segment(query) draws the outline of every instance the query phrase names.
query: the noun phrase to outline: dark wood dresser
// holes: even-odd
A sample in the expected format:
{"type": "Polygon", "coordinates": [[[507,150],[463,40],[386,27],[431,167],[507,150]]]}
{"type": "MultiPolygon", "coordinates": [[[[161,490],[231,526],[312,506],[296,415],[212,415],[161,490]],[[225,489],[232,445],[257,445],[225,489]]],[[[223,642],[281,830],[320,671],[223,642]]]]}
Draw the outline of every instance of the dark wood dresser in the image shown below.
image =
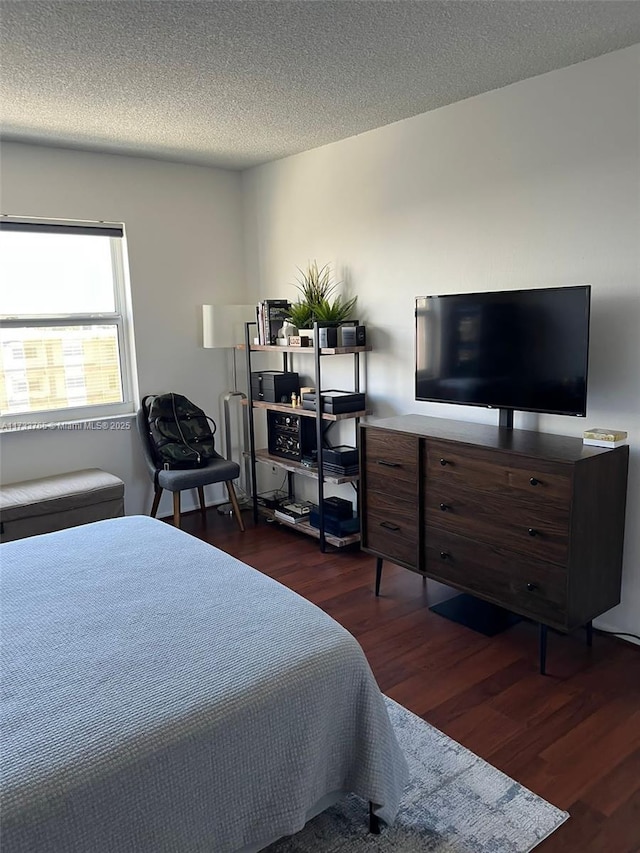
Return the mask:
{"type": "Polygon", "coordinates": [[[360,424],[362,548],[377,557],[376,595],[380,586],[382,564],[385,559],[541,623],[541,672],[545,667],[547,625],[565,632],[586,625],[591,642],[591,620],[620,602],[620,594],[629,446],[612,449],[585,446],[578,438],[411,415],[360,424]]]}

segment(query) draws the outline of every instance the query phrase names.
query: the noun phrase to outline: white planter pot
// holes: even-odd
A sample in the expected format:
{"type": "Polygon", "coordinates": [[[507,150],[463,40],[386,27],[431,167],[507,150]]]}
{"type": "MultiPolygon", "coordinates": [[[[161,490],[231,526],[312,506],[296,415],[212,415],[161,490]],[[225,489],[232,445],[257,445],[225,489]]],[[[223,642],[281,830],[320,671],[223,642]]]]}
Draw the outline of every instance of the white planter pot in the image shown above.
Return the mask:
{"type": "Polygon", "coordinates": [[[310,329],[299,329],[297,334],[301,337],[306,337],[311,338],[310,345],[313,345],[314,333],[313,327],[310,329]]]}

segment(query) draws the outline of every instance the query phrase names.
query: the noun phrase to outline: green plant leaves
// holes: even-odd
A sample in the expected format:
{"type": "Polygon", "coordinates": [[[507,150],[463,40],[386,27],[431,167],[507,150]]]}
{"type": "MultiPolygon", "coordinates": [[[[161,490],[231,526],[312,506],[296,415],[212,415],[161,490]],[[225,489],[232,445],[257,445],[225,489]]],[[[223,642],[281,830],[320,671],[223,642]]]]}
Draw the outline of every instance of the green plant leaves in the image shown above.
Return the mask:
{"type": "Polygon", "coordinates": [[[339,283],[333,280],[330,265],[326,264],[320,268],[315,260],[309,264],[306,271],[298,268],[299,275],[295,286],[300,292],[302,296],[291,308],[289,312],[289,319],[298,328],[304,328],[309,326],[316,320],[320,322],[339,322],[349,319],[357,300],[357,296],[350,299],[344,299],[339,295],[330,299],[339,283]]]}
{"type": "Polygon", "coordinates": [[[314,305],[329,297],[337,286],[337,282],[333,281],[329,263],[318,269],[317,263],[314,259],[309,265],[306,271],[298,268],[299,276],[295,285],[301,293],[303,297],[303,301],[310,305],[314,305]]]}
{"type": "Polygon", "coordinates": [[[309,304],[305,302],[298,301],[290,306],[288,314],[288,318],[297,329],[305,328],[309,328],[313,322],[313,311],[309,304]]]}
{"type": "Polygon", "coordinates": [[[341,322],[349,318],[357,300],[357,295],[351,299],[345,300],[339,295],[331,302],[325,299],[318,303],[313,308],[313,313],[316,320],[320,322],[341,322]]]}

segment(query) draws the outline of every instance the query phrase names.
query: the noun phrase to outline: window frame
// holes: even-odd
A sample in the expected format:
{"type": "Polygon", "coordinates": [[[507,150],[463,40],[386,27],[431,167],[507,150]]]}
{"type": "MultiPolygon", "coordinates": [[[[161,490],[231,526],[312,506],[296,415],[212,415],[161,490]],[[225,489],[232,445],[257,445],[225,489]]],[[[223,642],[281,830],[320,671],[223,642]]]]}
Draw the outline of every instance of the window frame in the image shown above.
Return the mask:
{"type": "Polygon", "coordinates": [[[118,403],[101,403],[25,412],[9,412],[0,415],[0,428],[3,432],[40,428],[45,429],[58,424],[81,423],[134,415],[137,409],[138,387],[130,281],[129,277],[125,228],[123,223],[93,222],[74,220],[41,219],[0,214],[0,229],[5,222],[14,230],[50,233],[89,233],[103,236],[110,241],[111,266],[114,301],[114,312],[37,315],[0,315],[0,328],[46,328],[84,326],[116,326],[123,402],[118,403]]]}

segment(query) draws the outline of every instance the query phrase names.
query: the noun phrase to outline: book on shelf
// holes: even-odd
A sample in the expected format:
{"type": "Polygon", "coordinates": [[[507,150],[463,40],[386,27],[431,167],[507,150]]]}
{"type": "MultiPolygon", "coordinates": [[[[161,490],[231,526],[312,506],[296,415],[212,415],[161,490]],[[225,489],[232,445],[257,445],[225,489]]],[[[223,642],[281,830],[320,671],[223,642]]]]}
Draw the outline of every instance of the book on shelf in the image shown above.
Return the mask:
{"type": "Polygon", "coordinates": [[[615,448],[626,444],[628,435],[626,431],[601,428],[592,428],[583,431],[583,444],[590,446],[595,446],[615,448]]]}
{"type": "Polygon", "coordinates": [[[304,521],[308,521],[312,505],[311,503],[306,501],[302,502],[291,501],[284,503],[273,511],[275,517],[295,524],[304,521]]]}
{"type": "Polygon", "coordinates": [[[310,512],[313,505],[310,501],[298,501],[292,500],[290,501],[284,501],[281,506],[282,509],[291,511],[295,513],[306,514],[310,512]]]}
{"type": "Polygon", "coordinates": [[[260,301],[256,306],[256,317],[257,339],[258,344],[263,344],[264,340],[263,315],[263,307],[260,301]]]}
{"type": "Polygon", "coordinates": [[[292,524],[296,524],[304,521],[308,521],[310,515],[306,514],[302,515],[298,514],[295,514],[277,509],[274,512],[274,518],[285,521],[292,524]]]}
{"type": "Polygon", "coordinates": [[[284,322],[288,316],[290,305],[288,299],[266,299],[259,302],[256,309],[256,314],[259,344],[264,345],[276,345],[278,338],[278,332],[282,327],[284,322]]]}

